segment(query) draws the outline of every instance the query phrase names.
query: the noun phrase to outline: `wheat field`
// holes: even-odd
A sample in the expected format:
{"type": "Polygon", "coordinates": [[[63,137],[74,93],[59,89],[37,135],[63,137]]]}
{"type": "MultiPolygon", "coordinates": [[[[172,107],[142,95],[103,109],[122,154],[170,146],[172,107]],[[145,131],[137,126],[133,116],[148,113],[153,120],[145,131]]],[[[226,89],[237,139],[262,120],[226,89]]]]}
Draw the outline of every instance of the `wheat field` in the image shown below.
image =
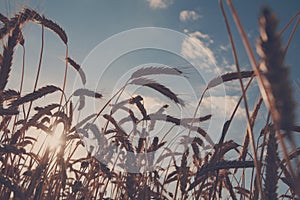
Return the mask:
{"type": "MultiPolygon", "coordinates": [[[[87,79],[84,71],[74,58],[69,57],[68,38],[67,34],[59,24],[29,8],[25,8],[10,18],[0,13],[0,37],[3,43],[0,55],[0,164],[1,168],[0,179],[0,199],[222,199],[300,199],[300,181],[299,158],[300,148],[294,137],[300,130],[299,126],[295,123],[295,103],[293,99],[294,92],[290,83],[289,69],[284,62],[286,51],[291,43],[283,44],[281,38],[287,29],[277,31],[278,21],[276,15],[268,8],[262,8],[258,21],[260,33],[256,46],[257,52],[252,49],[236,11],[230,0],[226,2],[230,11],[226,13],[222,0],[220,5],[237,70],[228,72],[209,81],[199,100],[194,116],[182,119],[162,112],[170,106],[162,104],[157,112],[148,111],[142,94],[121,101],[120,98],[129,84],[148,88],[167,98],[180,108],[186,103],[170,87],[150,78],[156,76],[165,75],[177,77],[185,76],[185,72],[171,67],[146,66],[133,72],[126,83],[110,98],[104,99],[105,95],[84,87],[87,79]],[[20,85],[15,88],[8,88],[7,84],[15,78],[11,72],[17,47],[25,59],[26,39],[22,31],[30,22],[40,26],[44,41],[44,32],[53,32],[64,45],[66,52],[64,56],[65,72],[61,75],[62,85],[47,84],[38,88],[41,77],[40,72],[42,65],[44,46],[41,46],[32,92],[24,92],[25,76],[24,70],[26,63],[22,62],[20,85]],[[242,94],[230,117],[224,124],[220,140],[213,142],[206,130],[201,126],[201,122],[209,122],[211,115],[199,116],[198,109],[202,104],[203,97],[211,89],[233,81],[239,83],[242,94]],[[155,123],[170,123],[170,130],[179,126],[196,135],[184,138],[189,141],[180,152],[173,152],[168,146],[168,141],[160,137],[149,138],[144,136],[156,130],[155,123]],[[243,143],[239,144],[232,140],[225,139],[240,103],[244,103],[247,128],[243,133],[243,143]],[[237,28],[243,42],[253,70],[245,71],[240,68],[234,40],[231,33],[232,28],[237,28]],[[75,116],[86,108],[86,99],[91,99],[96,102],[105,101],[100,110],[76,121],[75,116]],[[82,84],[82,88],[76,88],[69,97],[66,90],[68,70],[72,70],[77,73],[82,84]],[[248,88],[253,85],[255,79],[258,83],[260,97],[253,108],[249,106],[247,94],[248,88]],[[268,118],[264,125],[259,127],[260,133],[254,131],[257,115],[266,104],[268,118]],[[240,156],[234,160],[225,157],[233,151],[240,156]],[[124,123],[131,123],[132,131],[123,128],[124,123]],[[230,26],[228,15],[232,17],[236,27],[230,26]],[[170,161],[162,167],[158,167],[167,157],[170,161]],[[97,142],[99,149],[88,142],[97,142]],[[133,135],[141,135],[137,140],[133,140],[133,135]],[[127,169],[120,173],[116,167],[127,169]],[[91,150],[83,154],[78,154],[86,149],[91,150]],[[99,119],[103,124],[95,124],[99,119]],[[51,140],[55,136],[60,140],[51,140]],[[93,140],[84,140],[85,136],[93,140]],[[50,143],[57,143],[53,148],[50,143]]],[[[299,13],[291,17],[286,27],[295,21],[299,22],[299,13]]],[[[169,130],[162,129],[162,136],[168,136],[169,130]]],[[[291,33],[289,41],[294,37],[291,33]]],[[[298,22],[293,30],[297,29],[298,22]]]]}

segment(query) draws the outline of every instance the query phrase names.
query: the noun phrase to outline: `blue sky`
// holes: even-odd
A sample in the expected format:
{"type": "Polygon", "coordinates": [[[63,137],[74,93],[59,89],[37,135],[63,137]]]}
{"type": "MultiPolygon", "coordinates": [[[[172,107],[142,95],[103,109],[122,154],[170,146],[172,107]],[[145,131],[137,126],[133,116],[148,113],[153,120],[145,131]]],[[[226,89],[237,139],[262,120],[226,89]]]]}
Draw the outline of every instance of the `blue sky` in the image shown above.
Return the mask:
{"type": "MultiPolygon", "coordinates": [[[[125,74],[136,67],[149,63],[164,64],[171,66],[178,66],[181,70],[186,65],[195,63],[187,63],[187,59],[200,63],[207,59],[208,66],[221,73],[235,70],[226,29],[218,1],[191,0],[187,1],[171,0],[98,0],[84,1],[76,0],[72,1],[44,0],[0,0],[0,11],[4,14],[11,15],[25,6],[35,9],[62,26],[67,33],[69,40],[69,55],[79,63],[88,64],[91,57],[96,56],[100,61],[87,66],[82,67],[86,69],[89,82],[87,86],[100,91],[105,95],[110,95],[110,87],[114,87],[116,82],[125,74]],[[139,33],[136,38],[112,44],[112,36],[120,37],[123,32],[142,27],[155,27],[175,31],[179,39],[170,48],[181,53],[180,56],[167,51],[148,49],[130,51],[117,57],[113,62],[109,63],[110,70],[106,70],[106,79],[100,77],[103,71],[101,62],[121,49],[147,37],[152,38],[151,31],[144,32],[144,37],[139,33]],[[98,44],[114,45],[109,49],[102,49],[99,51],[108,54],[93,55],[98,44]],[[182,35],[192,39],[201,48],[198,49],[187,40],[181,39],[182,35]],[[112,81],[108,84],[104,85],[107,81],[112,81]]],[[[279,30],[300,8],[300,1],[295,0],[281,1],[266,0],[262,1],[238,1],[233,2],[254,49],[258,32],[258,15],[262,5],[269,5],[274,12],[278,14],[280,21],[279,30]]],[[[47,83],[62,84],[56,76],[63,73],[64,65],[62,61],[64,57],[65,48],[61,41],[52,32],[46,31],[45,55],[40,85],[47,83]]],[[[28,49],[27,72],[28,81],[33,80],[40,46],[40,27],[31,24],[24,29],[29,37],[26,43],[28,49]]],[[[300,34],[298,30],[287,55],[286,63],[291,67],[292,81],[296,89],[300,86],[298,63],[298,54],[300,50],[299,39],[300,34]]],[[[243,70],[250,70],[251,68],[239,36],[225,2],[224,2],[237,47],[240,63],[243,70]]],[[[226,93],[231,97],[225,97],[228,101],[227,109],[230,111],[240,95],[238,85],[233,83],[226,85],[226,93]]],[[[191,68],[187,72],[194,91],[198,91],[194,94],[199,97],[204,86],[203,80],[195,75],[191,68]]],[[[188,92],[184,92],[185,88],[172,79],[163,79],[171,86],[175,86],[175,91],[192,102],[193,97],[187,96],[188,92]]],[[[18,65],[21,61],[16,59],[13,73],[15,74],[11,87],[19,80],[18,65]]],[[[257,89],[248,94],[253,104],[258,96],[257,89]]],[[[283,40],[285,44],[292,28],[290,27],[284,35],[283,40]]],[[[224,100],[215,97],[217,109],[219,109],[218,104],[224,100]]],[[[74,80],[74,73],[70,72],[70,81],[74,80]]],[[[165,40],[155,41],[159,44],[163,44],[165,40]]],[[[295,98],[300,99],[300,95],[296,93],[295,98]]],[[[68,88],[72,89],[73,84],[68,84],[68,88]]],[[[167,41],[168,35],[163,36],[167,41]]],[[[191,114],[192,110],[186,113],[191,114]]]]}
{"type": "MultiPolygon", "coordinates": [[[[39,0],[10,0],[1,0],[1,11],[6,14],[7,13],[13,14],[23,6],[29,6],[39,11],[60,24],[66,31],[69,37],[70,43],[70,48],[77,59],[81,59],[100,42],[117,33],[134,28],[153,26],[167,28],[181,32],[187,29],[191,32],[199,31],[210,36],[217,45],[227,45],[228,41],[225,27],[218,3],[218,1],[204,1],[192,0],[188,1],[164,0],[127,0],[123,1],[113,0],[89,1],[83,2],[79,0],[69,1],[61,1],[55,0],[51,1],[39,0]],[[199,17],[193,18],[187,17],[185,21],[180,20],[180,15],[186,11],[193,12],[199,17]]],[[[259,10],[262,5],[269,5],[279,16],[281,23],[280,27],[294,14],[300,9],[300,2],[295,0],[281,1],[276,0],[274,1],[268,0],[260,1],[257,0],[253,1],[233,1],[239,14],[245,28],[254,39],[257,35],[257,21],[259,10]]]]}

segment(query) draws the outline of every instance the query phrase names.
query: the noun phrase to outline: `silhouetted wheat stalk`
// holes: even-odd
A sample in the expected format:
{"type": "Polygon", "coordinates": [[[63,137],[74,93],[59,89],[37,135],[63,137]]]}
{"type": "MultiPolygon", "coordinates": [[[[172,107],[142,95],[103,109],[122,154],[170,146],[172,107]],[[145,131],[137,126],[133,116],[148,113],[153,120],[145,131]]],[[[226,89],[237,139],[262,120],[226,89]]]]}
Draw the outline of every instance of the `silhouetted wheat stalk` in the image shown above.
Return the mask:
{"type": "Polygon", "coordinates": [[[278,162],[277,164],[278,159],[278,155],[277,150],[278,146],[277,141],[275,137],[275,131],[271,128],[270,127],[269,137],[267,146],[266,165],[266,172],[265,191],[265,199],[276,199],[277,197],[277,188],[278,176],[277,172],[278,168],[278,162]]]}
{"type": "MultiPolygon", "coordinates": [[[[164,113],[173,105],[163,103],[157,111],[153,112],[147,109],[143,96],[138,95],[120,100],[127,86],[134,85],[146,87],[169,99],[175,105],[183,107],[185,102],[168,86],[151,78],[162,75],[184,77],[184,72],[172,67],[162,66],[145,66],[133,72],[127,82],[96,112],[75,120],[77,113],[75,109],[81,110],[85,109],[85,98],[103,101],[102,94],[86,88],[78,88],[63,102],[68,63],[72,66],[81,78],[82,85],[86,84],[87,79],[81,66],[74,60],[68,56],[68,41],[67,34],[58,24],[33,10],[26,8],[11,18],[1,15],[0,38],[7,42],[3,47],[0,56],[0,164],[1,168],[0,181],[0,199],[16,198],[21,199],[191,199],[221,199],[225,198],[240,199],[256,199],[260,198],[271,199],[282,197],[296,200],[298,192],[297,177],[289,161],[298,158],[300,150],[294,147],[283,157],[277,148],[277,142],[284,145],[279,128],[284,130],[290,141],[292,137],[292,131],[297,131],[298,127],[294,123],[293,116],[290,112],[293,108],[289,79],[283,60],[298,23],[294,26],[285,51],[281,48],[280,35],[286,30],[286,26],[279,35],[275,30],[277,23],[273,14],[264,9],[260,22],[261,32],[260,42],[262,62],[259,70],[254,67],[254,72],[240,70],[232,34],[228,33],[231,40],[237,71],[223,74],[209,81],[199,100],[194,116],[183,118],[164,113]],[[219,141],[215,142],[202,126],[202,122],[208,122],[213,115],[209,114],[199,117],[198,110],[206,93],[213,88],[230,81],[240,81],[242,95],[223,127],[219,141]],[[248,104],[246,93],[255,77],[265,83],[262,93],[273,98],[264,98],[272,114],[272,125],[268,117],[265,126],[261,128],[261,137],[255,138],[253,130],[263,103],[262,98],[259,98],[250,116],[248,105],[246,109],[248,128],[245,132],[244,142],[241,146],[232,140],[226,139],[227,133],[231,131],[230,126],[243,99],[248,104]],[[66,66],[62,86],[46,85],[37,89],[37,85],[44,56],[44,28],[53,31],[66,46],[66,66]],[[25,40],[28,35],[23,35],[22,29],[29,21],[40,24],[42,28],[42,44],[33,92],[22,94],[25,62],[25,40]],[[17,44],[23,45],[23,56],[22,79],[20,83],[20,91],[6,88],[11,77],[10,73],[17,44]],[[190,134],[181,137],[182,148],[171,150],[166,139],[178,125],[190,134]],[[59,143],[53,150],[47,144],[48,140],[56,134],[60,125],[62,126],[59,143]],[[159,122],[166,122],[170,127],[169,131],[160,130],[162,137],[149,137],[157,128],[159,122]],[[47,99],[49,95],[56,92],[61,92],[61,101],[45,104],[40,98],[47,99]],[[74,155],[83,147],[91,151],[80,157],[74,155]],[[133,169],[140,173],[117,172],[117,166],[126,170],[133,169]],[[236,152],[240,157],[234,160],[227,160],[227,155],[236,152]],[[288,189],[287,194],[278,189],[283,183],[288,189]],[[248,154],[248,145],[251,141],[253,155],[248,154]],[[95,119],[102,120],[102,124],[96,124],[95,119]],[[167,166],[159,167],[167,159],[167,166]],[[273,78],[280,80],[282,84],[275,82],[273,78]],[[247,172],[252,172],[251,176],[244,176],[247,172]],[[245,87],[243,81],[249,79],[245,87]],[[127,129],[126,124],[130,124],[131,128],[127,129]],[[149,169],[144,172],[140,172],[141,169],[149,169]],[[73,100],[79,101],[73,105],[73,100]],[[191,137],[191,132],[197,134],[191,137]],[[136,142],[133,137],[137,137],[136,142]]],[[[228,1],[235,19],[240,20],[228,1]]],[[[257,67],[256,62],[252,57],[251,62],[257,67]]],[[[224,16],[229,31],[228,19],[224,16]]],[[[248,45],[248,51],[253,53],[248,45]]]]}
{"type": "Polygon", "coordinates": [[[74,60],[69,57],[65,59],[67,59],[67,60],[74,68],[79,74],[81,78],[83,84],[85,85],[86,83],[86,77],[84,72],[80,66],[80,65],[75,62],[74,60]]]}
{"type": "Polygon", "coordinates": [[[11,70],[12,61],[13,57],[14,49],[18,42],[18,38],[19,36],[20,30],[18,26],[16,26],[13,30],[12,34],[13,35],[9,36],[7,45],[5,46],[4,47],[3,53],[1,57],[0,80],[0,90],[4,90],[7,83],[8,82],[9,74],[11,70]]]}
{"type": "MultiPolygon", "coordinates": [[[[259,52],[262,57],[262,64],[258,66],[256,62],[253,51],[252,51],[244,30],[239,19],[232,3],[229,0],[228,3],[240,33],[250,60],[260,84],[260,89],[266,103],[269,107],[273,118],[274,124],[278,133],[278,137],[289,169],[292,177],[296,178],[289,159],[287,159],[288,155],[287,148],[280,132],[280,128],[286,129],[290,138],[293,137],[290,132],[293,122],[293,113],[282,113],[287,111],[280,111],[286,105],[288,110],[292,111],[291,109],[293,105],[292,93],[288,79],[288,75],[286,67],[284,65],[283,61],[285,54],[282,50],[280,38],[280,34],[276,33],[277,20],[275,15],[266,8],[263,11],[260,20],[260,28],[261,32],[259,52]],[[278,83],[273,85],[275,75],[279,80],[283,80],[282,84],[278,87],[278,83]],[[280,114],[285,114],[289,122],[282,121],[278,118],[285,118],[280,114]],[[278,94],[287,94],[283,97],[278,94]],[[261,65],[264,67],[259,69],[261,65]],[[277,102],[280,105],[276,105],[277,102]],[[263,70],[263,73],[260,71],[263,70]]],[[[291,139],[290,140],[295,149],[295,146],[291,139]]],[[[256,181],[261,178],[256,177],[256,181]]]]}
{"type": "Polygon", "coordinates": [[[280,35],[276,32],[277,24],[277,19],[275,15],[271,13],[271,11],[265,8],[262,12],[262,16],[260,18],[260,28],[261,34],[259,43],[257,46],[258,52],[262,58],[262,63],[260,64],[260,68],[263,72],[260,76],[266,95],[264,96],[265,100],[270,108],[275,126],[286,131],[287,136],[291,142],[293,141],[292,136],[291,129],[294,123],[294,104],[292,94],[292,90],[289,81],[289,76],[288,69],[284,63],[284,52],[283,48],[281,44],[280,35]]]}

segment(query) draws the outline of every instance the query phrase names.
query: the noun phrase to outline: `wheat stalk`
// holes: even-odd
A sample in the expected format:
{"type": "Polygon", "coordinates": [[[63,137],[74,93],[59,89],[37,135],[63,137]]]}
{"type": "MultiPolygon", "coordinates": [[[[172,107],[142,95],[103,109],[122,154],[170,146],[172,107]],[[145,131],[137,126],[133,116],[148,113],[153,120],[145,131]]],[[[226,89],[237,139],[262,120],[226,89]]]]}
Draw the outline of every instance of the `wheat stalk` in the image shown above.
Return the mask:
{"type": "Polygon", "coordinates": [[[230,72],[217,77],[209,81],[209,83],[207,85],[207,89],[209,89],[217,86],[223,83],[238,79],[243,78],[249,78],[253,76],[254,72],[252,71],[244,71],[240,72],[230,72]]]}
{"type": "Polygon", "coordinates": [[[169,98],[175,102],[183,106],[184,106],[184,102],[179,98],[178,98],[176,94],[174,93],[168,88],[161,84],[156,82],[153,80],[146,78],[135,78],[137,79],[133,79],[130,83],[131,84],[145,86],[153,89],[157,91],[165,96],[169,98]]]}
{"type": "Polygon", "coordinates": [[[20,30],[18,26],[16,26],[13,30],[12,35],[8,38],[8,42],[6,46],[4,46],[3,55],[2,54],[0,73],[0,91],[4,89],[8,81],[10,70],[11,72],[11,68],[14,50],[18,42],[18,41],[20,30]]]}
{"type": "Polygon", "coordinates": [[[25,103],[33,101],[46,95],[49,94],[53,93],[57,91],[61,91],[61,89],[60,88],[53,85],[49,85],[44,87],[43,87],[35,91],[17,99],[11,103],[11,107],[16,107],[25,103]]]}
{"type": "Polygon", "coordinates": [[[278,21],[275,15],[269,10],[269,9],[265,8],[262,10],[262,14],[260,18],[260,38],[259,43],[257,46],[257,50],[262,59],[262,64],[261,62],[260,69],[264,72],[261,73],[262,83],[266,92],[268,96],[263,96],[264,99],[270,110],[272,114],[273,120],[275,125],[286,131],[288,137],[292,142],[291,129],[294,123],[294,104],[292,94],[292,90],[289,81],[289,77],[288,68],[284,64],[284,51],[281,44],[280,35],[276,31],[278,21]]]}
{"type": "Polygon", "coordinates": [[[265,189],[265,198],[270,200],[273,199],[277,199],[277,191],[276,193],[277,188],[278,176],[277,172],[278,166],[277,159],[278,161],[278,155],[277,150],[278,146],[276,138],[274,129],[271,128],[270,132],[269,133],[269,138],[267,146],[266,165],[266,170],[265,189]]]}
{"type": "Polygon", "coordinates": [[[84,72],[80,66],[80,65],[75,62],[74,60],[69,57],[66,58],[66,59],[71,66],[79,73],[81,80],[84,85],[86,84],[86,77],[84,72]]]}
{"type": "Polygon", "coordinates": [[[175,68],[167,67],[145,67],[137,70],[131,75],[130,79],[140,78],[140,77],[152,75],[182,75],[182,72],[179,70],[175,68]]]}
{"type": "Polygon", "coordinates": [[[101,94],[97,92],[92,91],[88,89],[82,88],[75,90],[73,94],[75,96],[85,96],[97,98],[101,98],[103,97],[102,94],[101,94]]]}
{"type": "Polygon", "coordinates": [[[65,44],[67,45],[68,41],[67,35],[66,34],[64,30],[56,23],[49,19],[48,20],[45,16],[41,16],[43,17],[39,20],[40,23],[49,29],[55,32],[61,39],[64,43],[65,44]]]}

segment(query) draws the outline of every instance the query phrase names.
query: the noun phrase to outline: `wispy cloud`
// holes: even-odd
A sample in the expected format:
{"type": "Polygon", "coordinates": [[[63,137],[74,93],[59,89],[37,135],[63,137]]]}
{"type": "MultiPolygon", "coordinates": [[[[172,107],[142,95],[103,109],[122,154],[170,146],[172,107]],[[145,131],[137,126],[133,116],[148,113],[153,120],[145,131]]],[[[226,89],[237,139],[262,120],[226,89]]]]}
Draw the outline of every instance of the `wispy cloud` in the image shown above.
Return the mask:
{"type": "Polygon", "coordinates": [[[190,10],[184,10],[180,12],[180,17],[179,15],[180,20],[184,22],[187,21],[193,21],[198,19],[202,17],[194,11],[190,10]]]}
{"type": "MultiPolygon", "coordinates": [[[[227,96],[213,96],[204,98],[202,102],[202,107],[204,111],[205,109],[207,113],[212,112],[211,114],[219,115],[217,116],[219,117],[224,117],[229,118],[231,115],[234,109],[237,104],[240,97],[238,96],[231,96],[225,95],[227,96]]],[[[245,111],[240,106],[238,110],[237,109],[236,117],[238,117],[240,119],[244,117],[245,115],[245,111]]]]}
{"type": "Polygon", "coordinates": [[[198,32],[189,33],[188,35],[189,37],[185,39],[182,43],[181,54],[187,59],[188,59],[193,62],[193,64],[197,65],[200,67],[208,69],[213,65],[216,65],[217,62],[215,56],[213,52],[208,46],[208,44],[212,43],[214,41],[210,39],[209,35],[201,33],[202,32],[196,31],[198,32]]]}
{"type": "Polygon", "coordinates": [[[229,43],[228,45],[221,45],[220,48],[222,51],[226,51],[230,50],[231,47],[229,43]]]}
{"type": "MultiPolygon", "coordinates": [[[[235,71],[235,65],[229,64],[226,60],[221,63],[222,67],[218,66],[218,62],[213,50],[209,45],[214,42],[208,34],[203,33],[198,31],[192,33],[188,33],[189,37],[185,39],[182,43],[181,50],[182,56],[192,62],[192,64],[201,68],[201,70],[212,72],[211,74],[215,76],[215,77],[221,74],[233,71],[235,71]]],[[[229,117],[234,109],[238,101],[239,96],[234,96],[215,95],[205,98],[202,103],[202,108],[207,111],[215,111],[214,114],[217,115],[221,115],[221,112],[225,113],[220,117],[229,117]]],[[[233,91],[239,91],[239,85],[237,81],[233,81],[232,83],[226,83],[227,87],[236,89],[233,91]]],[[[237,117],[241,118],[245,115],[243,109],[239,109],[237,113],[237,117]]],[[[215,78],[213,77],[208,77],[207,81],[211,80],[208,78],[215,78]]],[[[217,88],[215,92],[218,92],[217,88]]]]}
{"type": "Polygon", "coordinates": [[[175,0],[147,0],[147,3],[148,1],[150,7],[153,9],[164,9],[170,6],[174,1],[175,0]]]}
{"type": "Polygon", "coordinates": [[[209,43],[213,43],[213,41],[208,34],[205,34],[201,32],[197,31],[196,32],[190,33],[189,36],[191,37],[195,37],[203,40],[209,43]]]}

